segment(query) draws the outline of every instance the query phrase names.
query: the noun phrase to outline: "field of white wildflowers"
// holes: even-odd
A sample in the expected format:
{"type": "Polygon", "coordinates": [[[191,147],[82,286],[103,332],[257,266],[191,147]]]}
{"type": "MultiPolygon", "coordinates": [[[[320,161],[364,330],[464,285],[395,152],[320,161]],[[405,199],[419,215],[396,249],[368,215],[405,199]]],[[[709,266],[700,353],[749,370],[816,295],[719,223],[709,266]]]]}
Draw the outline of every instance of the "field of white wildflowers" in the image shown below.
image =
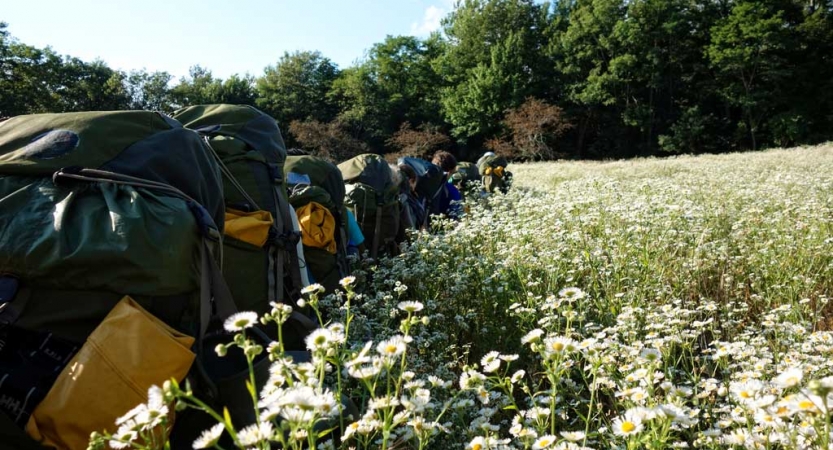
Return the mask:
{"type": "MultiPolygon", "coordinates": [[[[261,350],[273,357],[272,378],[257,396],[260,423],[236,431],[224,417],[195,444],[195,448],[213,448],[225,428],[240,448],[269,448],[269,440],[286,448],[633,449],[697,448],[708,449],[831,449],[833,445],[829,410],[833,407],[833,305],[827,304],[833,290],[833,146],[752,153],[604,163],[546,163],[510,166],[516,182],[509,194],[468,201],[468,215],[459,223],[445,223],[439,233],[417,235],[400,256],[362,267],[340,295],[320,298],[314,286],[306,290],[307,303],[323,313],[328,326],[312,334],[307,342],[315,358],[299,366],[282,357],[280,344],[258,350],[241,338],[238,343],[253,354],[261,350]],[[339,414],[338,394],[349,396],[361,410],[360,418],[339,414]],[[339,425],[334,433],[317,433],[339,425]]],[[[98,437],[100,446],[137,440],[166,419],[146,413],[121,420],[123,435],[98,437]]],[[[184,389],[169,383],[155,395],[183,406],[201,407],[184,389]]],[[[253,318],[240,317],[228,326],[244,335],[253,318]]],[[[280,322],[287,312],[278,307],[268,319],[280,322]]],[[[163,409],[164,400],[144,410],[163,409]]]]}

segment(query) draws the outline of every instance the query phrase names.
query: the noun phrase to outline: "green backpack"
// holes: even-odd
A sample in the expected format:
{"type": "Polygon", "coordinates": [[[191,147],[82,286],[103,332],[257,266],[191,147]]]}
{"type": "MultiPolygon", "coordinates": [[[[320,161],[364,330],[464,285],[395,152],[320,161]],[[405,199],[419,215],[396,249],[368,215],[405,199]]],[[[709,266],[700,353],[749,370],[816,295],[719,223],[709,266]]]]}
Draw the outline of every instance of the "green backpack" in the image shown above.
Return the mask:
{"type": "Polygon", "coordinates": [[[398,245],[402,238],[400,231],[400,217],[399,186],[392,180],[392,171],[382,156],[374,154],[361,154],[338,165],[347,186],[345,204],[354,214],[365,238],[370,244],[371,257],[376,258],[380,252],[394,255],[398,253],[398,245]]]}
{"type": "Polygon", "coordinates": [[[187,127],[202,133],[215,153],[223,173],[223,187],[226,207],[245,212],[268,211],[275,222],[263,247],[227,235],[223,247],[223,273],[238,307],[242,310],[254,311],[261,314],[270,310],[270,302],[295,303],[302,288],[296,246],[300,235],[294,229],[285,187],[283,166],[286,158],[286,149],[277,123],[273,118],[251,106],[219,104],[186,107],[175,112],[172,116],[187,127]]]}
{"type": "Polygon", "coordinates": [[[483,186],[485,191],[490,193],[497,192],[501,192],[505,193],[511,185],[511,173],[506,170],[508,163],[506,157],[495,155],[488,155],[480,158],[477,163],[479,173],[482,179],[483,186]]]}
{"type": "Polygon", "coordinates": [[[463,161],[458,163],[457,170],[453,176],[455,182],[459,182],[464,187],[470,183],[476,183],[480,182],[481,178],[477,165],[470,162],[463,161]]]}
{"type": "Polygon", "coordinates": [[[304,245],[304,260],[315,282],[321,284],[329,293],[338,288],[340,279],[350,274],[347,259],[347,238],[345,200],[345,187],[342,175],[337,166],[325,159],[309,155],[299,155],[297,156],[288,156],[284,168],[285,175],[290,187],[290,202],[296,211],[314,201],[326,207],[334,218],[336,227],[334,235],[336,250],[335,254],[316,246],[304,245]],[[293,183],[296,178],[306,178],[300,183],[293,183]],[[308,179],[309,185],[305,185],[306,179],[308,179]]]}
{"type": "MultiPolygon", "coordinates": [[[[179,123],[158,113],[135,111],[28,115],[0,121],[0,330],[19,330],[81,345],[124,295],[129,295],[145,309],[173,327],[202,341],[212,315],[225,317],[235,310],[212,254],[218,251],[223,223],[223,195],[219,168],[198,134],[182,127],[179,123]]],[[[54,381],[36,371],[28,376],[33,387],[29,393],[45,393],[54,381]]],[[[8,429],[9,420],[0,420],[0,442],[23,442],[20,430],[8,429]]],[[[26,402],[33,409],[40,399],[27,396],[26,402]]],[[[13,367],[0,392],[15,378],[13,367]]]]}

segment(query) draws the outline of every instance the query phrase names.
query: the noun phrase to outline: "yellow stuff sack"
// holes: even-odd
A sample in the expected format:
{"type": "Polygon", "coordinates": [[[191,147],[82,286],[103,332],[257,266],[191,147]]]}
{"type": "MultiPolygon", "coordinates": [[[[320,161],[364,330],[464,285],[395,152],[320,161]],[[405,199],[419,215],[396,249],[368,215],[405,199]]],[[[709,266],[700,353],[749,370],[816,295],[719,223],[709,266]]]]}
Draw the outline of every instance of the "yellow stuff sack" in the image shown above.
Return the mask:
{"type": "Polygon", "coordinates": [[[302,243],[307,246],[324,249],[332,254],[336,254],[335,229],[335,220],[331,212],[326,207],[316,202],[312,201],[307,204],[297,209],[296,213],[298,217],[302,235],[302,243]]]}
{"type": "Polygon", "coordinates": [[[172,378],[183,380],[196,357],[190,349],[195,339],[178,332],[143,309],[127,295],[113,309],[95,330],[61,373],[43,401],[35,409],[26,427],[27,433],[41,444],[59,449],[86,450],[91,432],[108,430],[114,433],[116,420],[136,406],[148,401],[147,392],[152,385],[161,386],[163,382],[172,378]]]}
{"type": "Polygon", "coordinates": [[[224,234],[232,237],[240,241],[246,242],[256,246],[261,247],[266,243],[268,238],[270,229],[274,223],[273,218],[270,212],[261,210],[248,213],[229,208],[225,210],[225,217],[224,234]]]}

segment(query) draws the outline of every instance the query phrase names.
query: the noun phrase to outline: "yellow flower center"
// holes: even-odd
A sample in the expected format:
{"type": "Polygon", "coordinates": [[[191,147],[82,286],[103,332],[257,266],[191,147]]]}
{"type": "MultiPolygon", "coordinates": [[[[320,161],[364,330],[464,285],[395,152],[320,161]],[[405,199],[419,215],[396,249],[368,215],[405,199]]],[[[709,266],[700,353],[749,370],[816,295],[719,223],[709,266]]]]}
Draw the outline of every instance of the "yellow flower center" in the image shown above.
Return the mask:
{"type": "Polygon", "coordinates": [[[814,409],[815,407],[814,403],[812,401],[808,400],[801,400],[798,405],[801,409],[805,410],[810,409],[814,409]]]}
{"type": "Polygon", "coordinates": [[[388,353],[395,353],[397,349],[396,346],[392,344],[388,344],[385,348],[385,351],[388,353]]]}
{"type": "Polygon", "coordinates": [[[559,352],[563,351],[564,347],[565,347],[563,343],[559,342],[554,342],[552,345],[552,349],[557,352],[559,352]]]}
{"type": "Polygon", "coordinates": [[[541,447],[545,447],[550,445],[551,441],[547,439],[544,439],[539,443],[541,447]]]}
{"type": "Polygon", "coordinates": [[[632,422],[628,421],[624,421],[621,426],[622,431],[626,433],[632,432],[636,429],[636,425],[632,422]]]}
{"type": "Polygon", "coordinates": [[[739,396],[746,399],[750,398],[753,396],[747,391],[740,391],[739,396]]]}
{"type": "Polygon", "coordinates": [[[476,443],[472,446],[472,450],[482,450],[482,445],[478,443],[476,443]]]}

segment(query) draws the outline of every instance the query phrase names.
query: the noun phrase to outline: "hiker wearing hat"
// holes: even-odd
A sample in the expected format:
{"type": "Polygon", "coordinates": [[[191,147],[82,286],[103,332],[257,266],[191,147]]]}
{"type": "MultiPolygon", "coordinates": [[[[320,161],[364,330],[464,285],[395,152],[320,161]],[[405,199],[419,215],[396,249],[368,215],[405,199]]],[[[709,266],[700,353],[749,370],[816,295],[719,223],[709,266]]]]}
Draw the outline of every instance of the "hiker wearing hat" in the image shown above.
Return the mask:
{"type": "Polygon", "coordinates": [[[457,219],[462,216],[462,196],[459,190],[452,184],[450,179],[457,169],[457,159],[449,152],[440,150],[433,154],[432,163],[440,167],[444,171],[446,181],[443,191],[440,196],[437,212],[446,215],[451,218],[457,219]]]}

